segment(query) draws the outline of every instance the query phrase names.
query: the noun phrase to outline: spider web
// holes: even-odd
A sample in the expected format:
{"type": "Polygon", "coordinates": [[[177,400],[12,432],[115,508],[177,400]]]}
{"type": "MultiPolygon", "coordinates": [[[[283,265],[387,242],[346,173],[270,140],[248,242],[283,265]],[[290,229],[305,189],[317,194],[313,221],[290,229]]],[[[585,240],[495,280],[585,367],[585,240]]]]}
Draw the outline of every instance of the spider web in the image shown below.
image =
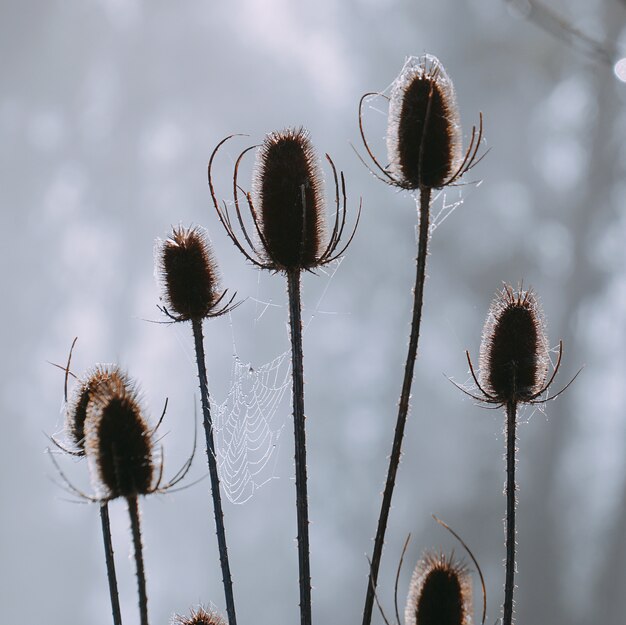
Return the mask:
{"type": "MultiPolygon", "coordinates": [[[[276,478],[276,465],[280,438],[286,422],[286,410],[280,410],[285,395],[291,386],[291,350],[287,350],[272,360],[258,367],[242,360],[237,354],[232,318],[230,322],[233,342],[233,358],[228,395],[222,403],[214,405],[214,432],[217,462],[221,485],[226,496],[231,503],[242,504],[249,500],[259,488],[276,478]]],[[[319,308],[342,260],[338,260],[319,270],[327,279],[314,309],[308,312],[308,320],[304,323],[303,335],[317,314],[337,314],[319,308]]],[[[284,305],[251,297],[255,304],[254,323],[256,328],[268,310],[275,308],[284,310],[284,305]]]]}
{"type": "Polygon", "coordinates": [[[285,352],[257,369],[243,362],[235,355],[233,359],[230,390],[225,401],[216,407],[215,424],[216,453],[221,484],[229,501],[236,504],[246,503],[257,489],[274,478],[274,470],[270,463],[274,456],[285,420],[275,415],[291,382],[289,352],[285,352]]]}

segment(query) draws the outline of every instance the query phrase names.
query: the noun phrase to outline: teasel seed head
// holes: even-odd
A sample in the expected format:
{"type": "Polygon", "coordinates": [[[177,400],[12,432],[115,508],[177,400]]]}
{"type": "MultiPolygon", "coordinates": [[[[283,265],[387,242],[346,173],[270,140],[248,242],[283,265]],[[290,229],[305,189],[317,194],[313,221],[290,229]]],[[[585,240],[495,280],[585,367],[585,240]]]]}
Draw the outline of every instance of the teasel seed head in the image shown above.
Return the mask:
{"type": "Polygon", "coordinates": [[[454,560],[453,556],[447,557],[440,553],[426,553],[419,561],[412,575],[405,612],[405,625],[470,625],[472,621],[472,590],[471,579],[467,567],[462,563],[454,560]]]}
{"type": "Polygon", "coordinates": [[[84,456],[85,422],[87,415],[87,408],[92,396],[98,393],[98,389],[112,380],[117,379],[123,384],[129,383],[126,375],[117,366],[98,364],[80,378],[67,405],[65,420],[65,429],[68,436],[76,448],[75,453],[84,456]]]}
{"type": "Polygon", "coordinates": [[[218,143],[210,156],[208,166],[208,182],[211,198],[219,219],[230,239],[248,261],[259,268],[279,272],[291,273],[306,270],[310,271],[333,262],[342,256],[354,238],[361,214],[361,203],[351,232],[345,243],[343,239],[347,212],[346,184],[343,172],[338,171],[331,157],[325,154],[332,171],[334,184],[335,214],[329,237],[325,237],[324,197],[321,170],[307,131],[303,129],[288,128],[268,134],[257,152],[252,192],[244,190],[239,183],[239,167],[245,155],[257,146],[248,147],[239,154],[233,170],[233,202],[236,219],[231,216],[227,203],[218,199],[213,180],[213,163],[221,147],[236,135],[230,135],[218,143]],[[241,210],[242,194],[247,202],[252,224],[246,226],[241,210]],[[248,232],[253,225],[253,232],[248,232]]]}
{"type": "Polygon", "coordinates": [[[391,88],[387,142],[390,171],[403,188],[409,189],[430,188],[440,188],[447,185],[461,165],[463,158],[458,108],[453,83],[437,58],[430,54],[418,58],[410,56],[391,88]]]}
{"type": "Polygon", "coordinates": [[[266,262],[277,270],[308,269],[316,266],[322,253],[322,242],[324,230],[324,202],[322,176],[316,155],[307,130],[289,128],[268,134],[258,152],[254,176],[254,186],[255,206],[259,216],[260,234],[266,262]]]}
{"type": "Polygon", "coordinates": [[[505,285],[492,303],[483,332],[480,354],[480,385],[484,391],[498,402],[503,403],[510,401],[521,402],[533,400],[545,387],[549,363],[549,348],[542,310],[532,290],[523,291],[520,287],[516,292],[510,285],[505,285]]]}
{"type": "Polygon", "coordinates": [[[188,617],[179,616],[175,616],[172,622],[172,625],[227,625],[227,622],[220,616],[216,612],[210,611],[200,607],[199,609],[193,610],[188,617]]]}
{"type": "Polygon", "coordinates": [[[154,491],[155,468],[153,434],[144,415],[137,391],[126,375],[112,378],[105,384],[99,385],[88,403],[85,424],[85,449],[96,488],[103,500],[149,494],[154,491]]]}
{"type": "Polygon", "coordinates": [[[202,227],[174,227],[170,237],[163,241],[158,240],[155,249],[155,263],[157,279],[161,286],[164,311],[170,318],[176,321],[198,320],[222,314],[227,311],[228,306],[220,307],[226,292],[220,291],[218,269],[212,253],[206,232],[202,227]]]}

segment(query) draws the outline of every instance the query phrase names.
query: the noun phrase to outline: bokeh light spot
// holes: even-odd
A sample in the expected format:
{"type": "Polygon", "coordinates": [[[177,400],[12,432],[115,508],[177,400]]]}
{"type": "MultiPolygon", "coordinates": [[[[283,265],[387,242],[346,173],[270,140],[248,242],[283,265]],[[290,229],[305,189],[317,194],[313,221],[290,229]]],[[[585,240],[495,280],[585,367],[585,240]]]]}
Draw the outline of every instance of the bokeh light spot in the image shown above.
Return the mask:
{"type": "Polygon", "coordinates": [[[620,58],[614,66],[614,71],[618,79],[623,82],[626,82],[626,58],[620,58]]]}

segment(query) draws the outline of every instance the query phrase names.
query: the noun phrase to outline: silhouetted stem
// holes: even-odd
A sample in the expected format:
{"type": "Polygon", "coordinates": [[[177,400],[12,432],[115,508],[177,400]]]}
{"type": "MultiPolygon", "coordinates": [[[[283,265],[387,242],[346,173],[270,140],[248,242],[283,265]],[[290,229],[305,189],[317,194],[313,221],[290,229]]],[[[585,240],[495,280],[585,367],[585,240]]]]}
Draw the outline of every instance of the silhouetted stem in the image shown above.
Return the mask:
{"type": "Polygon", "coordinates": [[[236,618],[232,580],[230,570],[220,490],[220,485],[213,432],[213,426],[210,409],[207,375],[203,342],[202,320],[193,320],[192,322],[199,379],[208,464],[211,484],[211,489],[220,561],[225,597],[227,616],[229,625],[236,625],[236,618]]]}
{"type": "Polygon", "coordinates": [[[505,526],[506,544],[505,591],[503,610],[503,625],[511,625],[513,618],[513,604],[515,561],[515,517],[516,495],[515,470],[516,434],[516,419],[517,405],[515,401],[508,401],[506,411],[507,416],[506,433],[506,471],[507,475],[506,488],[507,505],[505,526]]]}
{"type": "Polygon", "coordinates": [[[400,462],[402,442],[408,413],[410,396],[418,345],[423,298],[429,229],[429,211],[431,192],[431,188],[421,188],[420,193],[418,250],[411,331],[397,418],[391,454],[372,557],[363,617],[363,625],[370,625],[380,564],[392,498],[398,467],[400,462]]]}
{"type": "Polygon", "coordinates": [[[119,599],[113,549],[111,536],[108,503],[101,503],[100,509],[100,513],[106,564],[112,611],[113,621],[114,625],[122,625],[121,613],[119,599]]]}
{"type": "Polygon", "coordinates": [[[131,524],[131,529],[133,541],[136,566],[136,572],[138,588],[140,619],[141,625],[148,625],[147,595],[142,543],[138,500],[136,496],[131,497],[127,497],[128,506],[131,524]]]}
{"type": "Polygon", "coordinates": [[[289,305],[290,333],[292,349],[293,408],[295,453],[296,493],[298,554],[299,558],[299,580],[301,625],[311,625],[312,618],[311,605],[311,587],[308,522],[308,508],[304,398],[303,365],[301,307],[300,282],[300,270],[292,270],[287,273],[289,305]]]}

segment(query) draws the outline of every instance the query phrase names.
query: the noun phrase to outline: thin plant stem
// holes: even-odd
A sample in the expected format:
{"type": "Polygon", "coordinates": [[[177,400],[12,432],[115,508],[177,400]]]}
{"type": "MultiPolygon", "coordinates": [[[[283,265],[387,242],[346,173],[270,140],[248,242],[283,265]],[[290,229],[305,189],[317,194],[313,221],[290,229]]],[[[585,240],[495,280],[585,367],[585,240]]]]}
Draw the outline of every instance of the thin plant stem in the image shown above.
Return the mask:
{"type": "Polygon", "coordinates": [[[515,469],[516,435],[516,422],[517,404],[515,400],[507,401],[506,412],[506,471],[507,475],[506,486],[506,499],[507,499],[505,528],[506,542],[505,589],[505,595],[503,609],[503,625],[511,625],[513,618],[513,605],[515,562],[515,517],[516,495],[515,469]]]}
{"type": "Polygon", "coordinates": [[[122,621],[114,559],[114,554],[111,536],[110,523],[108,507],[108,502],[103,502],[100,507],[100,513],[106,564],[112,611],[113,621],[114,625],[122,625],[122,621]]]}
{"type": "Polygon", "coordinates": [[[370,625],[380,564],[394,487],[401,456],[402,442],[409,408],[410,396],[418,345],[423,299],[429,230],[429,213],[431,194],[431,189],[427,187],[420,188],[418,250],[416,266],[416,276],[411,331],[397,418],[392,448],[374,545],[363,615],[363,625],[370,625]]]}
{"type": "Polygon", "coordinates": [[[133,541],[136,566],[136,572],[138,588],[140,619],[141,625],[148,625],[148,615],[147,600],[146,583],[141,534],[139,507],[137,496],[128,496],[127,501],[131,524],[131,529],[133,541]]]}
{"type": "Polygon", "coordinates": [[[200,386],[207,455],[211,486],[216,531],[225,597],[227,616],[229,625],[236,625],[236,616],[232,581],[229,562],[220,490],[220,485],[213,432],[213,426],[210,408],[207,375],[203,341],[202,320],[192,320],[199,382],[200,386]]]}
{"type": "Polygon", "coordinates": [[[289,306],[290,334],[292,350],[293,410],[295,451],[297,529],[298,554],[299,558],[299,580],[301,625],[312,625],[309,533],[307,482],[306,448],[304,401],[303,360],[300,281],[300,269],[295,269],[287,272],[289,306]]]}

